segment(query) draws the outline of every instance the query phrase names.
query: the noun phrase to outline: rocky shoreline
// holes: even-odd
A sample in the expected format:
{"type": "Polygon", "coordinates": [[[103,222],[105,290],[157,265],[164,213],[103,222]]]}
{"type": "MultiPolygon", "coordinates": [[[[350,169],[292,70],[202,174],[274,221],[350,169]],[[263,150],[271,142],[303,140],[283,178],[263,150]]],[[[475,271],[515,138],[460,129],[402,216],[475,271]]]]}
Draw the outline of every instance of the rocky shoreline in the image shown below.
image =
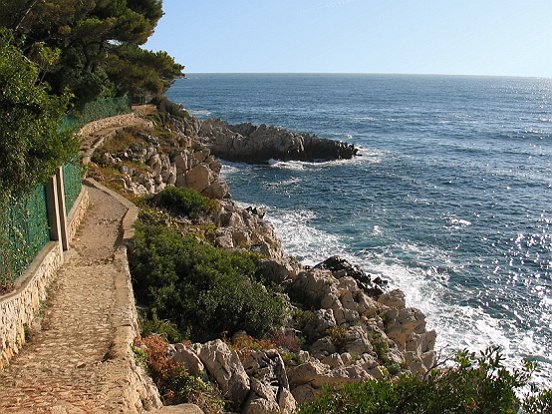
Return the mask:
{"type": "Polygon", "coordinates": [[[136,142],[123,151],[114,152],[100,151],[92,161],[119,170],[116,177],[102,177],[101,169],[91,172],[132,195],[154,194],[169,186],[189,187],[220,201],[212,219],[217,228],[209,235],[212,245],[227,249],[241,248],[259,252],[264,256],[263,273],[269,280],[282,286],[289,298],[290,312],[299,311],[294,304],[302,304],[303,329],[282,328],[273,335],[274,349],[235,351],[222,339],[189,345],[173,344],[168,349],[172,360],[183,365],[191,374],[214,381],[231,401],[236,410],[243,413],[291,413],[298,404],[310,401],[320,393],[323,386],[375,379],[406,372],[424,375],[435,363],[435,331],[426,329],[425,316],[420,310],[406,306],[404,293],[399,290],[388,290],[386,282],[335,256],[311,268],[303,266],[286,255],[271,226],[263,218],[264,214],[259,208],[242,208],[232,201],[227,186],[220,177],[221,164],[213,155],[235,161],[264,162],[269,158],[308,160],[351,158],[357,153],[354,147],[332,141],[317,145],[319,138],[294,133],[274,127],[243,125],[232,129],[221,121],[200,121],[190,118],[174,119],[166,124],[171,130],[170,136],[163,138],[146,131],[133,131],[136,142]],[[265,139],[266,145],[251,144],[252,138],[261,134],[276,138],[265,139]]]}
{"type": "Polygon", "coordinates": [[[327,161],[352,158],[358,154],[358,149],[351,145],[338,141],[323,139],[311,134],[301,133],[270,125],[264,125],[256,126],[250,123],[245,123],[237,125],[230,125],[221,120],[206,120],[201,123],[199,134],[200,140],[217,157],[230,161],[250,163],[265,163],[272,159],[287,161],[293,160],[302,161],[327,161]]]}

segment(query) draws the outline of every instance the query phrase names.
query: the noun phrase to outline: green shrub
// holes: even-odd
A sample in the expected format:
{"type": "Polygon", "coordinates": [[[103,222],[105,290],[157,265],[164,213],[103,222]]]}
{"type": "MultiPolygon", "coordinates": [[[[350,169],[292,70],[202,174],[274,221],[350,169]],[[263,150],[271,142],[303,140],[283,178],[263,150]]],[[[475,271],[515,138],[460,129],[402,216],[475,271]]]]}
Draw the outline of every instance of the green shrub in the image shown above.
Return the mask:
{"type": "Polygon", "coordinates": [[[175,323],[180,332],[187,333],[191,339],[203,341],[219,337],[224,332],[231,334],[243,330],[254,336],[263,336],[275,328],[281,325],[285,315],[285,304],[279,293],[253,279],[259,267],[256,255],[246,252],[228,251],[202,243],[191,237],[182,235],[176,230],[160,225],[149,225],[137,223],[133,250],[130,255],[131,268],[136,294],[139,301],[150,308],[155,308],[159,317],[175,323]]]}
{"type": "Polygon", "coordinates": [[[329,335],[332,342],[337,348],[343,347],[347,342],[349,338],[347,327],[343,326],[331,326],[327,331],[328,335],[329,335]]]}
{"type": "Polygon", "coordinates": [[[441,414],[446,413],[469,414],[521,414],[520,407],[530,414],[551,414],[552,400],[550,391],[532,396],[522,403],[516,394],[516,390],[527,385],[535,366],[528,363],[524,369],[510,370],[504,367],[502,355],[497,349],[489,349],[477,357],[475,353],[459,352],[456,357],[454,367],[432,371],[428,376],[422,378],[414,375],[404,375],[394,379],[389,378],[378,381],[373,380],[358,384],[350,384],[337,388],[326,388],[316,401],[302,406],[297,414],[351,414],[355,413],[372,414],[441,414]]]}
{"type": "Polygon", "coordinates": [[[216,205],[214,201],[202,195],[195,190],[189,188],[173,187],[168,187],[152,198],[152,204],[157,207],[162,208],[176,215],[186,216],[196,220],[199,216],[209,214],[215,209],[216,205]]]}
{"type": "Polygon", "coordinates": [[[156,105],[159,111],[164,114],[168,114],[176,118],[185,120],[191,118],[188,112],[180,105],[170,100],[164,96],[157,96],[152,99],[152,103],[156,105]]]}
{"type": "Polygon", "coordinates": [[[141,322],[141,333],[143,337],[148,336],[153,334],[157,334],[165,338],[171,343],[175,343],[185,339],[183,335],[174,324],[169,321],[165,320],[160,320],[157,315],[157,311],[155,308],[148,312],[147,313],[151,316],[146,316],[141,322]]]}

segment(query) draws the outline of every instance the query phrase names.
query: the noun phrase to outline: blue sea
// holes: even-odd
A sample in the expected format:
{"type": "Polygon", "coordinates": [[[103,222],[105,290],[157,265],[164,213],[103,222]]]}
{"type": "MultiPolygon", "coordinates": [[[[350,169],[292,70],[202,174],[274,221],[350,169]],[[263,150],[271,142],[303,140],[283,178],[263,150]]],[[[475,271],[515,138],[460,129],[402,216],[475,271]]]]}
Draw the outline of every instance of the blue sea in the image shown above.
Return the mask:
{"type": "Polygon", "coordinates": [[[438,330],[437,346],[446,356],[456,349],[479,350],[491,345],[500,345],[512,366],[527,357],[541,363],[539,382],[552,385],[552,79],[383,75],[251,74],[195,74],[176,82],[167,95],[201,118],[220,117],[232,123],[249,122],[275,124],[360,146],[362,156],[353,160],[321,163],[275,162],[265,165],[226,164],[223,171],[235,200],[268,207],[268,220],[273,224],[288,253],[311,265],[335,254],[343,255],[373,274],[380,274],[406,293],[408,304],[426,312],[429,327],[438,330]]]}

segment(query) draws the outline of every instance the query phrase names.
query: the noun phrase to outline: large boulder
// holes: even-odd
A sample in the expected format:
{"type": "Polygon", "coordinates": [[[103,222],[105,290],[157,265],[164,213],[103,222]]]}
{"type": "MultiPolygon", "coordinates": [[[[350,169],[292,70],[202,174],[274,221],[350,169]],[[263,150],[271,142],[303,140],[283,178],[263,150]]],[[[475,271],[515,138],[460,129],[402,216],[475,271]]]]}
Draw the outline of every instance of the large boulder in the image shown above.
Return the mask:
{"type": "Polygon", "coordinates": [[[330,293],[337,292],[337,285],[338,281],[333,277],[332,273],[326,270],[318,269],[314,269],[312,270],[300,273],[299,275],[291,287],[290,293],[301,302],[316,308],[320,308],[322,299],[330,293]]]}
{"type": "Polygon", "coordinates": [[[189,187],[201,192],[207,188],[213,181],[212,173],[207,166],[200,164],[191,169],[186,172],[185,177],[186,185],[189,187]]]}
{"type": "Polygon", "coordinates": [[[205,366],[210,375],[213,377],[222,390],[237,407],[241,406],[246,399],[250,390],[250,380],[236,352],[230,349],[222,340],[218,339],[198,346],[197,353],[201,361],[205,366]]]}

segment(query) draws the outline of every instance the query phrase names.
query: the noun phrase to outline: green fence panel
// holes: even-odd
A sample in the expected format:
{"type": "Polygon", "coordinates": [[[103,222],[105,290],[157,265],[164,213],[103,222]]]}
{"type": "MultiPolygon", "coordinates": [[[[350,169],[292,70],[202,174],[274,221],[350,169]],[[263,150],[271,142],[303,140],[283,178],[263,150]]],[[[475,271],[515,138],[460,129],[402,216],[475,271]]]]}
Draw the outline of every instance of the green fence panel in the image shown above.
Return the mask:
{"type": "Polygon", "coordinates": [[[68,215],[71,210],[81,191],[82,187],[82,167],[79,161],[77,160],[68,163],[63,166],[64,195],[65,197],[66,215],[68,215]]]}
{"type": "Polygon", "coordinates": [[[104,118],[119,115],[126,114],[131,112],[131,101],[129,97],[119,97],[115,98],[106,98],[87,103],[83,107],[76,110],[62,119],[60,123],[60,127],[62,130],[73,131],[77,130],[87,123],[104,118]]]}
{"type": "Polygon", "coordinates": [[[2,232],[0,236],[0,276],[15,280],[23,273],[38,254],[50,240],[50,230],[48,220],[45,185],[40,185],[28,196],[20,200],[14,200],[0,212],[1,216],[0,225],[2,232]]]}

